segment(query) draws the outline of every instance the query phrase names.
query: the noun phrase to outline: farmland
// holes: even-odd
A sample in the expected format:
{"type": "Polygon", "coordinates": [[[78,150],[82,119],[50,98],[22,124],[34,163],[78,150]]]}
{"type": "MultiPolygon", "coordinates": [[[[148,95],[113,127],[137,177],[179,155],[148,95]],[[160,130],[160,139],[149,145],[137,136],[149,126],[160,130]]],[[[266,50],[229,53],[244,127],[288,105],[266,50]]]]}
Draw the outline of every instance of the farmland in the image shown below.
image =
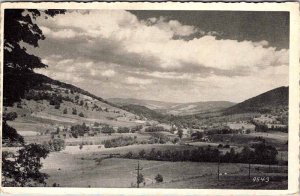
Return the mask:
{"type": "MultiPolygon", "coordinates": [[[[273,188],[275,183],[277,189],[285,188],[287,178],[286,167],[272,166],[270,172],[267,166],[257,165],[253,165],[251,170],[252,174],[250,180],[248,177],[248,164],[231,164],[226,163],[220,165],[220,172],[223,174],[218,181],[217,176],[217,163],[174,162],[139,160],[140,164],[143,168],[142,172],[145,179],[145,184],[141,187],[148,188],[242,188],[254,189],[263,186],[273,188]],[[261,176],[269,177],[271,179],[269,184],[264,182],[253,182],[252,178],[261,176]],[[155,183],[154,177],[159,173],[164,177],[164,183],[155,183]],[[283,183],[277,182],[284,179],[283,183]],[[260,167],[260,171],[256,170],[260,167]]],[[[136,174],[134,169],[137,165],[137,160],[112,158],[102,160],[101,162],[97,162],[89,156],[78,154],[53,153],[45,160],[43,171],[48,173],[50,177],[47,182],[49,187],[55,183],[65,187],[107,187],[122,188],[131,187],[136,185],[136,174]]]]}

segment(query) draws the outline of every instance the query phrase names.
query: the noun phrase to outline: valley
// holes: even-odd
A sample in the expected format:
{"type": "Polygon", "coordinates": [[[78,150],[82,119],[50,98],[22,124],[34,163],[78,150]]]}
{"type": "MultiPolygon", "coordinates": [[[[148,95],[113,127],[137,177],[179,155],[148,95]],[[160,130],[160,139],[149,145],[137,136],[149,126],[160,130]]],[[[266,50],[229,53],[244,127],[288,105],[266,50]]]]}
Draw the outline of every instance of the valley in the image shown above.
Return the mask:
{"type": "MultiPolygon", "coordinates": [[[[288,125],[287,102],[280,102],[272,99],[287,99],[288,88],[283,87],[270,91],[271,95],[265,94],[250,99],[238,104],[227,102],[206,102],[179,104],[132,99],[133,100],[113,99],[105,100],[71,85],[65,84],[45,77],[44,82],[27,92],[22,100],[10,106],[4,107],[4,116],[8,125],[15,129],[23,137],[26,144],[35,143],[52,147],[51,153],[43,162],[42,171],[49,175],[46,186],[79,187],[136,187],[136,174],[134,169],[138,162],[142,167],[143,180],[139,186],[145,188],[208,188],[281,189],[287,188],[288,140],[288,125]],[[253,177],[268,177],[270,183],[253,181],[253,177]],[[163,182],[159,182],[154,178],[159,174],[163,176],[163,182]],[[248,164],[251,165],[249,178],[248,164]],[[217,172],[218,162],[221,170],[217,172]]],[[[4,139],[3,151],[14,152],[18,151],[18,144],[8,137],[4,139]]]]}

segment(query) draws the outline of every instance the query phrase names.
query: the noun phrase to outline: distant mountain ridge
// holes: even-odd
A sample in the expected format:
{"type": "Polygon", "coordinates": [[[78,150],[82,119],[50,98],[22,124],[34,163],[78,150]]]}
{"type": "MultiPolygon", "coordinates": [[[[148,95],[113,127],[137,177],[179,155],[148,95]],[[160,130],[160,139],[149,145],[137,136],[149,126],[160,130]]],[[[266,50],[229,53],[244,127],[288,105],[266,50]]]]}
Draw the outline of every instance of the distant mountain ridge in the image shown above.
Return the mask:
{"type": "Polygon", "coordinates": [[[225,114],[241,113],[254,112],[263,112],[261,113],[269,112],[274,109],[279,108],[287,108],[288,106],[289,92],[289,87],[281,86],[283,87],[276,88],[249,99],[246,100],[240,103],[226,109],[224,111],[225,114]]]}
{"type": "Polygon", "coordinates": [[[199,102],[183,103],[165,102],[161,101],[145,100],[129,98],[125,99],[119,98],[109,98],[111,99],[107,99],[107,101],[120,106],[136,105],[143,106],[154,111],[164,114],[183,115],[188,115],[200,113],[216,111],[225,109],[234,105],[236,104],[231,102],[225,101],[215,101],[199,102]]]}

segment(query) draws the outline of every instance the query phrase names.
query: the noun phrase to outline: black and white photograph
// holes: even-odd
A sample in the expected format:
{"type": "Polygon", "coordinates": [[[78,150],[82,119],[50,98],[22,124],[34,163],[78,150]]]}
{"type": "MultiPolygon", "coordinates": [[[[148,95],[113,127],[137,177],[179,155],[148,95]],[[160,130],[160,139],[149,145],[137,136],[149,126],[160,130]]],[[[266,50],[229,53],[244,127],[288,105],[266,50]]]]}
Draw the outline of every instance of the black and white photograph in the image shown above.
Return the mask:
{"type": "Polygon", "coordinates": [[[14,4],[13,8],[3,8],[2,41],[3,63],[2,90],[2,187],[103,188],[160,189],[289,190],[289,157],[291,132],[298,137],[298,129],[292,130],[290,121],[291,49],[291,14],[289,10],[280,11],[169,9],[147,9],[140,6],[134,9],[132,5],[126,9],[84,9],[73,8],[18,7],[14,4]]]}

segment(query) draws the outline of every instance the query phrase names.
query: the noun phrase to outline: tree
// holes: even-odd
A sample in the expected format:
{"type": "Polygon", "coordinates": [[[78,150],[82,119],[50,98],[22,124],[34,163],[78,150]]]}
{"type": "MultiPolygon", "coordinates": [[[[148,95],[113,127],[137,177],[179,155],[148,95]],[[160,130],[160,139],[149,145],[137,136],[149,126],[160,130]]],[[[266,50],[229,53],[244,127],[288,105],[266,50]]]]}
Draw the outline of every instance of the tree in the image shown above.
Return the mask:
{"type": "Polygon", "coordinates": [[[180,139],[182,138],[183,134],[183,130],[182,129],[178,129],[178,130],[177,134],[180,139]]]}
{"type": "Polygon", "coordinates": [[[28,54],[25,47],[21,46],[22,42],[30,45],[34,47],[39,47],[38,41],[45,39],[42,31],[35,22],[36,18],[41,16],[48,17],[52,17],[56,15],[65,13],[65,10],[57,10],[53,9],[49,10],[39,10],[31,9],[27,10],[21,9],[5,9],[4,14],[5,21],[4,22],[4,71],[3,78],[4,82],[3,93],[3,99],[4,105],[11,105],[15,102],[20,101],[20,99],[24,97],[25,91],[30,89],[36,83],[31,76],[34,75],[33,69],[38,68],[44,68],[48,66],[41,62],[40,58],[32,54],[28,54]]]}
{"type": "Polygon", "coordinates": [[[155,178],[156,182],[159,183],[163,182],[163,176],[161,174],[157,174],[157,176],[155,178]]]}
{"type": "Polygon", "coordinates": [[[8,125],[6,121],[3,121],[2,130],[3,131],[2,134],[3,144],[9,146],[20,146],[24,145],[24,138],[20,135],[17,133],[16,129],[13,128],[8,125]]]}
{"type": "Polygon", "coordinates": [[[144,158],[146,153],[144,149],[141,149],[143,150],[139,151],[139,156],[140,158],[144,158]]]}
{"type": "MultiPolygon", "coordinates": [[[[20,9],[6,9],[4,12],[4,60],[3,65],[4,69],[3,78],[3,104],[7,106],[19,101],[25,96],[25,92],[38,84],[41,84],[42,78],[38,77],[39,75],[34,73],[34,68],[44,68],[48,66],[42,63],[40,58],[31,54],[28,54],[25,47],[21,46],[21,43],[29,44],[34,47],[38,47],[38,41],[45,39],[45,38],[40,28],[34,22],[36,18],[42,15],[45,17],[52,17],[57,14],[61,14],[65,12],[65,10],[57,10],[53,9],[49,10],[38,10],[32,9],[28,10],[20,9]]],[[[33,186],[37,184],[45,184],[46,174],[40,172],[42,165],[40,160],[48,155],[49,151],[45,146],[37,144],[24,145],[23,137],[18,134],[16,130],[7,125],[4,119],[3,124],[3,139],[5,138],[10,141],[17,142],[23,147],[14,154],[6,152],[2,152],[2,184],[5,186],[33,186]]]]}
{"type": "Polygon", "coordinates": [[[49,150],[44,146],[40,144],[29,144],[18,150],[16,154],[14,154],[7,152],[2,152],[2,182],[3,186],[23,187],[26,186],[36,186],[39,184],[46,184],[45,180],[47,179],[47,174],[39,172],[42,166],[41,159],[45,159],[49,153],[49,150]]]}
{"type": "Polygon", "coordinates": [[[11,121],[15,120],[18,116],[16,112],[10,112],[8,113],[4,113],[3,115],[3,119],[7,121],[11,121]]]}
{"type": "Polygon", "coordinates": [[[143,182],[144,182],[144,178],[143,174],[140,173],[137,178],[137,183],[139,184],[143,182]]]}
{"type": "Polygon", "coordinates": [[[84,117],[84,115],[81,111],[79,114],[80,117],[84,117]]]}
{"type": "Polygon", "coordinates": [[[49,145],[49,149],[50,151],[54,151],[58,152],[65,149],[65,141],[63,139],[55,138],[57,139],[50,140],[48,144],[49,145]]]}
{"type": "Polygon", "coordinates": [[[79,106],[83,106],[84,103],[82,99],[79,104],[81,105],[79,106]]]}
{"type": "Polygon", "coordinates": [[[63,114],[67,114],[68,112],[67,108],[66,107],[63,111],[63,114]]]}
{"type": "Polygon", "coordinates": [[[83,147],[83,143],[80,143],[79,147],[80,151],[83,147]]]}
{"type": "Polygon", "coordinates": [[[73,115],[77,115],[77,111],[76,108],[72,108],[72,113],[73,115]]]}

